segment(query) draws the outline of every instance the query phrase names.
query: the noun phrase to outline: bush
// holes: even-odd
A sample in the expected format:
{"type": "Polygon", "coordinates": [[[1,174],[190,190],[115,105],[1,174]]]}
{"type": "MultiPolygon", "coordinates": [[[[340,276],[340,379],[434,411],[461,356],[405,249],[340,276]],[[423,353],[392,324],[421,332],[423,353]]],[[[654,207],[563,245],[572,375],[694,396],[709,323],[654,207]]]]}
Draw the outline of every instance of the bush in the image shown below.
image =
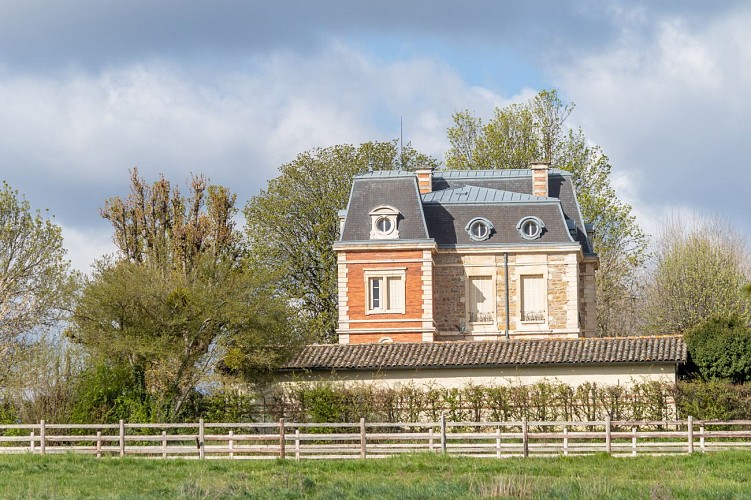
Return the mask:
{"type": "Polygon", "coordinates": [[[689,415],[701,420],[744,420],[751,419],[751,385],[742,385],[719,381],[704,382],[695,381],[679,383],[676,387],[675,400],[679,415],[683,418],[689,415]]]}
{"type": "Polygon", "coordinates": [[[127,366],[120,364],[101,363],[92,366],[85,370],[80,379],[77,390],[77,397],[72,414],[72,421],[76,423],[115,423],[120,419],[132,422],[150,422],[152,410],[149,398],[145,391],[143,381],[143,375],[127,366]]]}
{"type": "Polygon", "coordinates": [[[691,366],[698,377],[706,381],[719,380],[726,380],[736,383],[751,382],[751,330],[748,326],[748,318],[738,315],[732,315],[727,317],[715,316],[688,330],[685,335],[691,366]]]}

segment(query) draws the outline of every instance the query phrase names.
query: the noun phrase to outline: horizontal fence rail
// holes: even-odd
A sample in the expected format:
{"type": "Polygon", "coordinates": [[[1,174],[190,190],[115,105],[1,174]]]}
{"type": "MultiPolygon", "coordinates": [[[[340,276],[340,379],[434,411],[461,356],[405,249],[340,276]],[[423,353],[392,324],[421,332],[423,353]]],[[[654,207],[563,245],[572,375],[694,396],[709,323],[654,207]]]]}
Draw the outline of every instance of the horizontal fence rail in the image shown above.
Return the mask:
{"type": "Polygon", "coordinates": [[[26,453],[45,454],[74,453],[89,454],[98,457],[126,457],[213,459],[346,459],[379,458],[418,452],[453,454],[477,457],[566,456],[606,453],[616,456],[664,455],[736,449],[751,449],[751,421],[695,421],[691,416],[684,420],[644,421],[579,421],[453,422],[441,417],[439,421],[390,423],[360,421],[353,423],[295,423],[282,420],[274,423],[215,423],[145,424],[120,422],[116,424],[52,424],[42,421],[38,424],[0,425],[0,454],[26,453]]]}

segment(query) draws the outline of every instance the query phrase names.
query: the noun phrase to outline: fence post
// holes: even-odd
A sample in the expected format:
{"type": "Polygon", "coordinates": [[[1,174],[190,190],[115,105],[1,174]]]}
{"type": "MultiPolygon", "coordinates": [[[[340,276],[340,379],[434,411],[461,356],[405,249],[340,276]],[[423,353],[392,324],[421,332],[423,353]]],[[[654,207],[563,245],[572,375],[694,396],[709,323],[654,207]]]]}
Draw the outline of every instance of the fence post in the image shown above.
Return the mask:
{"type": "Polygon", "coordinates": [[[96,433],[96,458],[101,458],[101,431],[99,428],[96,433]]]}
{"type": "Polygon", "coordinates": [[[612,454],[611,429],[611,417],[607,414],[605,421],[605,439],[606,451],[608,454],[612,454]]]}
{"type": "Polygon", "coordinates": [[[165,459],[167,458],[167,447],[166,430],[162,430],[161,432],[162,440],[162,458],[165,459]]]}
{"type": "Polygon", "coordinates": [[[499,425],[496,430],[496,458],[501,458],[501,436],[500,438],[501,432],[501,428],[499,425]]]}
{"type": "Polygon", "coordinates": [[[35,449],[35,432],[32,430],[30,434],[30,453],[34,453],[35,449]]]}
{"type": "Polygon", "coordinates": [[[632,455],[635,456],[637,455],[637,429],[636,427],[632,427],[632,455]]]}
{"type": "Polygon", "coordinates": [[[279,459],[286,459],[285,440],[286,442],[285,433],[285,422],[284,418],[280,418],[279,423],[279,459]]]}
{"type": "Polygon", "coordinates": [[[705,446],[705,429],[704,425],[700,425],[700,449],[703,454],[706,451],[705,446]]]}
{"type": "Polygon", "coordinates": [[[119,456],[124,458],[125,454],[125,429],[124,420],[120,418],[119,425],[119,456]]]}
{"type": "Polygon", "coordinates": [[[234,441],[233,437],[234,435],[234,431],[230,429],[229,434],[228,446],[229,450],[229,458],[232,459],[234,458],[234,450],[233,452],[234,446],[234,441]]]}
{"type": "Polygon", "coordinates": [[[40,420],[40,453],[41,455],[45,455],[46,451],[46,431],[45,422],[42,418],[42,420],[40,420]]]}
{"type": "Polygon", "coordinates": [[[527,418],[523,416],[522,423],[522,439],[523,455],[526,459],[529,455],[529,442],[528,425],[527,418]]]}
{"type": "Polygon", "coordinates": [[[443,454],[447,454],[447,450],[446,423],[446,418],[444,413],[442,413],[440,421],[441,441],[441,449],[443,454]]]}
{"type": "Polygon", "coordinates": [[[199,422],[199,459],[203,460],[205,457],[205,430],[204,419],[200,417],[199,422]]]}
{"type": "Polygon", "coordinates": [[[434,430],[431,426],[428,431],[429,436],[428,439],[428,445],[430,453],[435,451],[434,444],[434,430]]]}
{"type": "Polygon", "coordinates": [[[364,459],[367,453],[366,448],[366,433],[365,418],[361,416],[360,423],[360,457],[364,459]]]}
{"type": "Polygon", "coordinates": [[[694,452],[694,443],[693,422],[693,418],[690,414],[687,420],[687,424],[688,430],[687,428],[688,438],[688,453],[691,454],[694,452]]]}
{"type": "Polygon", "coordinates": [[[564,424],[563,431],[563,454],[564,456],[568,456],[569,452],[569,444],[568,431],[568,427],[564,424]]]}
{"type": "Polygon", "coordinates": [[[299,461],[301,457],[301,452],[300,431],[298,427],[296,430],[295,428],[295,458],[298,462],[299,461]]]}

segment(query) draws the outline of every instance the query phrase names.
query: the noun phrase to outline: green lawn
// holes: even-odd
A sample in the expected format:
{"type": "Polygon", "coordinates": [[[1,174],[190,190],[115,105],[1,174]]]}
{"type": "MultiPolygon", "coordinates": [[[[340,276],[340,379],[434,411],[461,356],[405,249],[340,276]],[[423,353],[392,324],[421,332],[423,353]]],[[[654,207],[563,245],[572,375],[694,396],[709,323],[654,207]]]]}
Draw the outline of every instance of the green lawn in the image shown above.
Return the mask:
{"type": "Polygon", "coordinates": [[[0,456],[0,498],[231,498],[240,497],[263,498],[397,498],[401,499],[511,497],[524,498],[751,498],[751,452],[729,452],[691,456],[614,458],[604,455],[577,458],[491,459],[472,459],[421,454],[383,460],[331,461],[236,461],[220,460],[202,461],[130,459],[101,459],[73,456],[0,456]]]}

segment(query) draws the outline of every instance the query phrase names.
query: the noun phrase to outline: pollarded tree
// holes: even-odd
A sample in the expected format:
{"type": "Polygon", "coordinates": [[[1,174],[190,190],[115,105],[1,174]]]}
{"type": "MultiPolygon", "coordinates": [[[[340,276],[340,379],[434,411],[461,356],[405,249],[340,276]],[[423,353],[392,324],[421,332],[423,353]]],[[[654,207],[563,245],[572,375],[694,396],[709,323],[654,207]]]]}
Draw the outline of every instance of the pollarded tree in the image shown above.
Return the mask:
{"type": "Polygon", "coordinates": [[[584,220],[595,224],[594,247],[600,258],[600,268],[597,274],[598,328],[601,335],[625,335],[633,333],[633,316],[632,298],[640,288],[637,272],[647,257],[647,244],[645,235],[637,225],[630,206],[618,199],[610,181],[612,167],[608,158],[598,146],[589,145],[581,129],[569,129],[564,125],[574,108],[573,104],[563,102],[554,90],[544,90],[527,102],[496,109],[493,117],[486,125],[468,111],[457,112],[454,116],[454,126],[447,131],[451,147],[446,155],[446,166],[453,169],[500,169],[527,168],[531,162],[542,160],[549,162],[552,167],[570,171],[584,220]]]}
{"type": "MultiPolygon", "coordinates": [[[[123,388],[123,395],[139,394],[149,400],[135,402],[135,406],[148,407],[151,414],[138,417],[173,421],[181,418],[198,385],[220,365],[240,375],[249,376],[277,365],[294,342],[287,320],[288,310],[285,302],[271,294],[263,274],[245,265],[240,245],[242,237],[233,224],[235,197],[224,187],[210,186],[202,176],[193,177],[188,198],[184,197],[163,178],[149,186],[134,170],[131,181],[131,194],[127,199],[113,198],[107,201],[102,215],[113,224],[115,241],[119,251],[117,257],[97,261],[92,277],[88,279],[76,308],[69,336],[87,348],[97,363],[129,369],[132,376],[121,378],[143,384],[139,391],[131,387],[123,388]]],[[[112,414],[106,410],[78,408],[79,413],[112,414]]]]}
{"type": "Polygon", "coordinates": [[[421,166],[434,167],[437,162],[407,146],[401,152],[395,142],[367,142],[358,146],[340,145],[301,153],[291,162],[280,167],[280,175],[269,182],[268,188],[250,200],[244,211],[247,223],[247,235],[252,256],[258,266],[268,269],[276,278],[281,293],[297,306],[299,330],[307,333],[311,341],[336,342],[337,304],[337,274],[336,257],[332,249],[338,230],[338,211],[345,208],[354,175],[369,170],[414,169],[421,166]]]}
{"type": "Polygon", "coordinates": [[[751,267],[751,253],[743,236],[725,220],[712,217],[695,217],[691,219],[675,216],[663,222],[655,244],[655,254],[650,273],[651,279],[648,284],[644,314],[647,330],[654,333],[680,333],[716,315],[726,318],[736,316],[748,320],[751,316],[751,298],[742,291],[749,279],[751,267]]]}
{"type": "Polygon", "coordinates": [[[6,371],[13,360],[15,351],[29,340],[27,335],[39,329],[48,329],[54,326],[67,314],[75,288],[75,275],[71,273],[69,263],[65,258],[65,251],[60,227],[39,212],[31,212],[30,203],[4,183],[0,192],[0,365],[6,371]]]}

